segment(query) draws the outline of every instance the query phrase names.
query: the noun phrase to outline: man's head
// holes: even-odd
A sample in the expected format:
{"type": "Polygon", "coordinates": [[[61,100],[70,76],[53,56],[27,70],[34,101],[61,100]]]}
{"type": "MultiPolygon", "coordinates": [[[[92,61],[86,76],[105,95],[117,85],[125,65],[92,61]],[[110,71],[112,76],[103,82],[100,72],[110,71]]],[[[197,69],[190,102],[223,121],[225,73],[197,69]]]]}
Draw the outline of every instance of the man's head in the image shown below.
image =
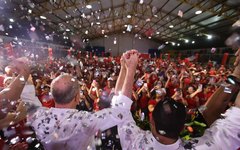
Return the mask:
{"type": "Polygon", "coordinates": [[[159,135],[163,136],[167,138],[174,139],[178,139],[180,133],[184,126],[185,121],[186,117],[186,112],[185,107],[183,104],[176,101],[170,98],[165,98],[165,99],[161,101],[155,106],[152,116],[151,125],[152,123],[152,131],[153,133],[156,132],[158,136],[159,135]]]}
{"type": "Polygon", "coordinates": [[[78,83],[77,79],[76,79],[72,76],[67,74],[63,74],[54,79],[51,84],[51,92],[54,98],[57,107],[58,105],[75,108],[79,101],[78,102],[79,95],[79,91],[80,87],[78,83]]]}

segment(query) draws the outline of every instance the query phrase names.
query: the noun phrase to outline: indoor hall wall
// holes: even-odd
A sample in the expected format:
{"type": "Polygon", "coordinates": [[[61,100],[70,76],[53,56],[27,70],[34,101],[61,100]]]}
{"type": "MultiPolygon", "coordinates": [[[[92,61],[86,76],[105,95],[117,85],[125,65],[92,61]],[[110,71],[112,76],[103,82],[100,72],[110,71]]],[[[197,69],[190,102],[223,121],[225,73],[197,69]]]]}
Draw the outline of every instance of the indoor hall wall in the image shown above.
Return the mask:
{"type": "Polygon", "coordinates": [[[102,37],[104,38],[95,39],[90,41],[90,46],[101,46],[105,47],[105,52],[111,52],[112,56],[116,56],[120,55],[127,50],[132,49],[136,49],[142,53],[148,53],[148,49],[152,48],[156,48],[160,45],[159,44],[155,42],[148,39],[142,38],[143,39],[135,38],[133,34],[124,33],[126,34],[121,34],[111,35],[106,38],[102,37]],[[116,38],[117,43],[115,45],[114,42],[114,38],[116,38]]]}

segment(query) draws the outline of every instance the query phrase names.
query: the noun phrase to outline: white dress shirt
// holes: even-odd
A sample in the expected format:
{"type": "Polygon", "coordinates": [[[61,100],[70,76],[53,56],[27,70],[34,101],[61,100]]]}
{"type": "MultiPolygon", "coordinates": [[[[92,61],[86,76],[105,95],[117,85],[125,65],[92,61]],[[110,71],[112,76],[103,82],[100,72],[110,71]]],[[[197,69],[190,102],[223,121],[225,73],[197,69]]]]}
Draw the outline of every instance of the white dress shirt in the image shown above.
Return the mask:
{"type": "Polygon", "coordinates": [[[132,115],[127,109],[131,107],[132,101],[127,97],[123,95],[115,96],[112,98],[113,103],[112,108],[104,109],[95,113],[91,113],[83,111],[78,111],[74,109],[46,108],[40,107],[29,119],[30,122],[35,131],[38,138],[41,142],[46,150],[82,150],[93,149],[88,146],[92,144],[90,143],[94,140],[94,136],[98,130],[104,131],[109,128],[119,124],[123,122],[123,120],[130,120],[126,118],[132,115]]]}
{"type": "Polygon", "coordinates": [[[150,131],[145,131],[139,128],[136,124],[132,117],[126,118],[130,120],[125,120],[124,123],[118,126],[118,131],[121,143],[122,149],[125,150],[237,150],[240,146],[240,109],[236,107],[231,107],[225,114],[225,119],[219,119],[208,129],[207,129],[202,137],[197,138],[187,141],[183,141],[182,139],[178,139],[175,143],[170,145],[166,145],[162,144],[156,140],[150,131]]]}

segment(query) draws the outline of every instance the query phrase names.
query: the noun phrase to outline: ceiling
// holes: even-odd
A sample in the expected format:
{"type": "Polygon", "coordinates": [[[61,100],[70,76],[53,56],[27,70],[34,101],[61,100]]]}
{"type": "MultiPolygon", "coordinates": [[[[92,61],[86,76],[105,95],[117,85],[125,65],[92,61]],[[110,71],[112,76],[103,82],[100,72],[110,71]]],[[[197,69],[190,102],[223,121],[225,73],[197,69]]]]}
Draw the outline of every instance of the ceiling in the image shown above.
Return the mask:
{"type": "Polygon", "coordinates": [[[0,14],[1,12],[0,29],[2,24],[5,29],[0,31],[1,35],[15,36],[30,39],[35,38],[35,40],[54,42],[63,44],[67,44],[71,43],[72,37],[77,37],[82,40],[87,41],[94,39],[108,36],[112,34],[125,33],[129,32],[135,35],[136,38],[148,38],[155,41],[173,44],[193,42],[193,39],[205,38],[214,38],[218,39],[227,37],[231,25],[239,19],[240,13],[240,0],[0,0],[0,14]],[[203,13],[196,14],[200,9],[203,13]]]}

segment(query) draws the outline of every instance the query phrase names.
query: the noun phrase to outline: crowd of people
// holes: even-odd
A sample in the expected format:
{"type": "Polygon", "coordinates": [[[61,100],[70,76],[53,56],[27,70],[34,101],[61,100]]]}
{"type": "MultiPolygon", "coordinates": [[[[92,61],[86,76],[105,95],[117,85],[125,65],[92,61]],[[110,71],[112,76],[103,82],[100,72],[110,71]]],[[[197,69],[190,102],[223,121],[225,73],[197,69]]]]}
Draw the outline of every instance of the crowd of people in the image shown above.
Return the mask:
{"type": "Polygon", "coordinates": [[[68,56],[64,58],[57,58],[39,62],[30,61],[26,58],[19,58],[15,59],[4,67],[3,73],[0,77],[0,85],[1,89],[0,96],[1,101],[0,122],[1,137],[0,142],[0,149],[100,149],[205,149],[236,149],[240,147],[240,132],[239,115],[240,99],[238,94],[240,85],[240,50],[237,51],[235,66],[230,68],[210,61],[204,64],[198,62],[180,58],[176,60],[156,58],[143,59],[135,49],[126,52],[120,57],[94,57],[90,59],[86,57],[68,56]],[[196,124],[204,127],[202,132],[192,127],[196,124]],[[186,134],[180,134],[184,130],[190,134],[186,141],[186,134]],[[185,141],[180,141],[179,136],[185,137],[185,141]]]}

